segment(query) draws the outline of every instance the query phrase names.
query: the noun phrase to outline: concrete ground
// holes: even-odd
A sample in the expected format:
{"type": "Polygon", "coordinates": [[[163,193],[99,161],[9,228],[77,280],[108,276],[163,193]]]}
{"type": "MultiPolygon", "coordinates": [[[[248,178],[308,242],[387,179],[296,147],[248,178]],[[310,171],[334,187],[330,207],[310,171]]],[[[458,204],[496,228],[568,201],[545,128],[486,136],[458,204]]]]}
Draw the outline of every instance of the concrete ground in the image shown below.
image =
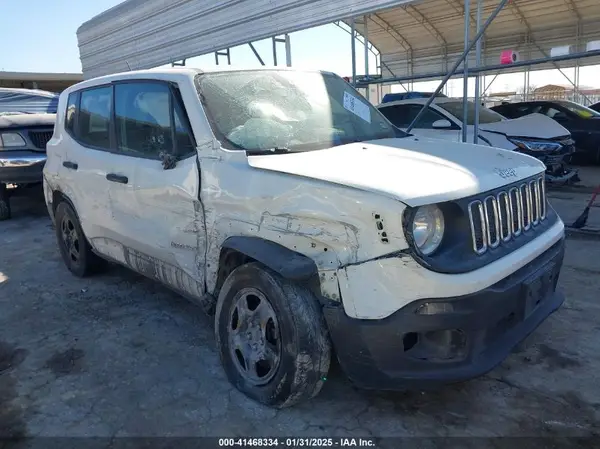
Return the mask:
{"type": "MultiPolygon", "coordinates": [[[[41,197],[28,200],[15,200],[14,219],[0,223],[0,437],[13,436],[362,436],[438,436],[598,436],[600,432],[600,247],[599,241],[569,238],[560,287],[568,296],[563,307],[538,328],[501,366],[479,379],[430,392],[417,391],[401,393],[361,391],[350,385],[335,365],[321,394],[310,402],[280,412],[258,405],[236,391],[226,380],[215,349],[212,322],[199,309],[154,282],[116,266],[103,276],[82,280],[70,275],[59,257],[54,235],[41,197]]],[[[573,200],[551,199],[573,205],[588,195],[573,200]]],[[[480,440],[475,447],[498,447],[485,444],[480,440]]],[[[561,207],[575,213],[579,206],[561,207]]]]}

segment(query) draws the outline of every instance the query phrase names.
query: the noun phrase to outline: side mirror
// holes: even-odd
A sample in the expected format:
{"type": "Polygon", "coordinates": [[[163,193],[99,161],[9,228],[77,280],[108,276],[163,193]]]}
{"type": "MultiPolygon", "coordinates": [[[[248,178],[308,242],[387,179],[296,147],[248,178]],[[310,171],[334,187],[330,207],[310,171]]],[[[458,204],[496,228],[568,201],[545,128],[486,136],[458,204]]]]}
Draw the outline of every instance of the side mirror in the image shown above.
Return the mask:
{"type": "Polygon", "coordinates": [[[434,122],[433,121],[432,128],[435,129],[451,129],[452,125],[450,121],[445,119],[441,119],[434,122]]]}

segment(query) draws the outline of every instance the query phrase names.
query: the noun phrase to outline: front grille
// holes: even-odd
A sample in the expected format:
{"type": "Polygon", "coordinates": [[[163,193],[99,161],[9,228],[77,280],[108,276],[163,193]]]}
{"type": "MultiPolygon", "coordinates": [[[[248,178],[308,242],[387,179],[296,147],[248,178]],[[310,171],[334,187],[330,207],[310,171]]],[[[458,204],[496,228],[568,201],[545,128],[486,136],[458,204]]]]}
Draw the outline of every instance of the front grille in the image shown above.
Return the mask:
{"type": "Polygon", "coordinates": [[[35,147],[41,149],[45,150],[48,142],[52,137],[54,131],[29,131],[29,138],[35,147]]]}
{"type": "Polygon", "coordinates": [[[468,210],[474,252],[480,255],[486,253],[489,249],[493,249],[516,238],[538,226],[546,218],[547,208],[544,175],[509,187],[494,195],[490,195],[481,200],[476,200],[469,203],[468,210]]]}

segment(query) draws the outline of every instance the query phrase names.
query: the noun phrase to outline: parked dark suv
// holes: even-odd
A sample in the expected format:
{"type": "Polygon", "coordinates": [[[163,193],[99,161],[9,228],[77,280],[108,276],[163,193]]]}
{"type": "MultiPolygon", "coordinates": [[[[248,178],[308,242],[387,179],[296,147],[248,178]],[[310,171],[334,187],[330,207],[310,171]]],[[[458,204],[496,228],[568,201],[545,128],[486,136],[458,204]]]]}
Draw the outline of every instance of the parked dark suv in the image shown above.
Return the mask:
{"type": "Polygon", "coordinates": [[[58,100],[58,95],[50,92],[22,89],[14,89],[0,88],[0,220],[7,220],[11,215],[9,196],[17,188],[41,184],[42,180],[42,172],[46,159],[46,144],[52,137],[58,100]]]}
{"type": "Polygon", "coordinates": [[[592,109],[571,101],[561,100],[550,100],[546,101],[531,101],[504,104],[490,108],[509,118],[517,118],[534,113],[540,113],[552,118],[568,130],[575,141],[576,152],[573,156],[574,160],[600,164],[600,113],[592,109]]]}

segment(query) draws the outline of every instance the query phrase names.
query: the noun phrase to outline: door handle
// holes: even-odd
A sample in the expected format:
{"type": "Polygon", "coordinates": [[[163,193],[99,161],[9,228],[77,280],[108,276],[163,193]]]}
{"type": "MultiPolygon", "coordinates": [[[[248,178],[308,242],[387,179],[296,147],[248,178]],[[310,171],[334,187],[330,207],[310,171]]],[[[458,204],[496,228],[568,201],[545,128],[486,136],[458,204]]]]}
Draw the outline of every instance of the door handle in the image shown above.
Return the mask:
{"type": "Polygon", "coordinates": [[[128,182],[128,177],[125,176],[112,173],[110,173],[106,175],[106,179],[110,181],[125,184],[129,183],[128,182]]]}
{"type": "Polygon", "coordinates": [[[74,170],[77,170],[78,168],[78,164],[73,162],[68,161],[64,161],[62,165],[66,168],[74,170]]]}

